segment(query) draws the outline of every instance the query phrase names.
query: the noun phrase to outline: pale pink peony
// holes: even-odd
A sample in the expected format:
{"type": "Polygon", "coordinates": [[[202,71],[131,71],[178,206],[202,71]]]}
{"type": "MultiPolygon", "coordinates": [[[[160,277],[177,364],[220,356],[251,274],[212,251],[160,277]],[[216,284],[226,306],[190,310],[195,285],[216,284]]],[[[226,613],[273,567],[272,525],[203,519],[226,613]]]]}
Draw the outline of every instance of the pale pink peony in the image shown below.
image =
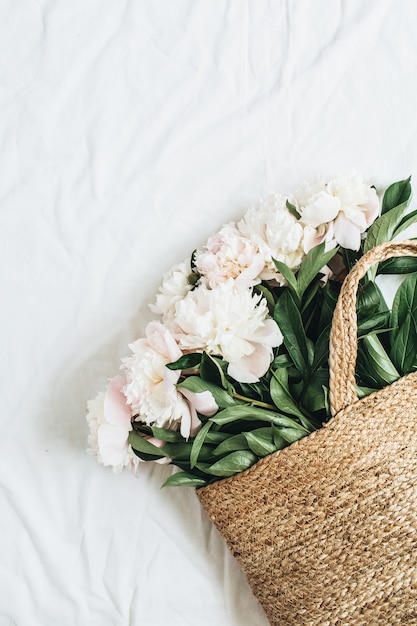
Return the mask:
{"type": "Polygon", "coordinates": [[[125,381],[122,376],[116,376],[109,382],[105,393],[101,393],[94,399],[89,402],[88,407],[87,421],[90,428],[88,442],[91,446],[90,451],[94,453],[100,463],[106,466],[112,466],[114,471],[118,472],[127,467],[136,472],[139,463],[139,459],[134,453],[128,442],[129,431],[132,430],[131,420],[132,416],[131,410],[122,391],[125,381]]]}
{"type": "Polygon", "coordinates": [[[248,210],[238,225],[238,230],[255,244],[263,261],[263,267],[259,277],[263,280],[274,280],[281,284],[286,284],[283,278],[276,268],[273,259],[283,262],[292,269],[298,269],[305,255],[303,249],[303,228],[295,216],[291,214],[286,206],[286,199],[272,193],[266,200],[262,202],[256,207],[248,210]]]}
{"type": "MultiPolygon", "coordinates": [[[[340,175],[327,181],[318,180],[301,188],[296,195],[298,210],[301,216],[301,221],[304,226],[316,229],[317,233],[316,239],[323,238],[323,234],[327,233],[326,228],[332,228],[332,235],[337,243],[346,248],[356,250],[360,248],[361,235],[373,222],[379,214],[379,200],[375,190],[364,182],[357,173],[344,176],[340,175]]],[[[307,230],[307,242],[304,247],[310,247],[311,232],[307,230]]]]}
{"type": "Polygon", "coordinates": [[[228,373],[240,382],[255,382],[267,372],[273,356],[272,348],[282,344],[282,335],[275,321],[269,317],[266,301],[258,294],[253,294],[252,291],[229,280],[219,285],[214,289],[208,289],[204,284],[190,292],[182,301],[178,302],[175,321],[177,328],[175,336],[182,349],[188,351],[205,351],[210,354],[222,356],[228,363],[228,373]]]}
{"type": "Polygon", "coordinates": [[[337,243],[334,237],[334,225],[332,221],[328,223],[322,224],[315,228],[311,226],[307,225],[304,227],[303,246],[304,251],[306,254],[313,248],[325,241],[325,250],[326,252],[336,247],[337,243]]]}
{"type": "Polygon", "coordinates": [[[146,329],[146,337],[138,340],[130,345],[133,355],[123,360],[123,366],[126,372],[126,383],[124,390],[128,403],[137,420],[147,424],[174,430],[179,430],[184,437],[194,436],[201,426],[201,422],[198,417],[197,412],[207,416],[212,415],[219,409],[210,392],[202,394],[192,394],[176,387],[181,371],[168,369],[166,365],[179,359],[183,354],[169,330],[162,324],[158,322],[150,322],[146,329]]]}
{"type": "Polygon", "coordinates": [[[232,222],[223,226],[219,232],[211,236],[203,250],[199,251],[196,255],[196,266],[206,285],[212,288],[221,283],[231,279],[240,284],[251,287],[260,282],[260,274],[264,266],[264,262],[257,246],[240,232],[232,222]]]}
{"type": "Polygon", "coordinates": [[[192,273],[190,261],[186,260],[181,263],[175,265],[165,274],[154,304],[149,305],[152,312],[162,316],[163,321],[169,322],[175,316],[175,307],[177,302],[186,296],[186,294],[193,288],[189,281],[189,277],[192,273]]]}

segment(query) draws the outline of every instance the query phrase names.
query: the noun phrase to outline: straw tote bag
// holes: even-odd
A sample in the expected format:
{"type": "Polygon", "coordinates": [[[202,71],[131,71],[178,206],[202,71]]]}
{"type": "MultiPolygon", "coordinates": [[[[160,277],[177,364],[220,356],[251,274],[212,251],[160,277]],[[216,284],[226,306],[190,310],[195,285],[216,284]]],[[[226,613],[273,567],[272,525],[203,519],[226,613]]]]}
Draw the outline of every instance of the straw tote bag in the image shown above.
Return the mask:
{"type": "Polygon", "coordinates": [[[326,426],[296,443],[263,459],[243,473],[197,490],[198,498],[239,563],[272,625],[353,626],[417,624],[417,371],[359,401],[355,391],[355,367],[357,351],[357,325],[355,305],[358,283],[372,264],[394,256],[417,256],[417,243],[408,242],[381,244],[362,257],[345,279],[334,314],[330,342],[330,400],[333,417],[326,426]]]}

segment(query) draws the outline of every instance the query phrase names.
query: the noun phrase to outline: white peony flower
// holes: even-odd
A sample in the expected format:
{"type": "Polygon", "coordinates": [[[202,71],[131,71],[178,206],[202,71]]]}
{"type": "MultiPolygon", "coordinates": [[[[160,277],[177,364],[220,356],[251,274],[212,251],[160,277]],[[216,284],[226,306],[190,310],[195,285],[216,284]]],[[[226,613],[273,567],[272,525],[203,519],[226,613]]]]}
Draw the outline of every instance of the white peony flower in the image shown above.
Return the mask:
{"type": "Polygon", "coordinates": [[[192,272],[189,259],[184,261],[174,266],[164,275],[163,280],[156,298],[155,304],[150,304],[150,309],[155,313],[161,315],[164,321],[168,321],[172,319],[175,314],[175,306],[178,301],[185,297],[188,292],[192,289],[192,285],[188,281],[189,277],[192,272]]]}
{"type": "Polygon", "coordinates": [[[306,254],[314,247],[315,247],[325,241],[325,250],[326,252],[336,247],[337,243],[334,237],[334,225],[333,221],[328,223],[322,224],[315,228],[311,226],[307,225],[304,228],[303,245],[303,249],[306,254]]]}
{"type": "Polygon", "coordinates": [[[201,422],[197,415],[197,411],[208,416],[212,415],[219,409],[210,392],[202,394],[184,394],[176,387],[181,371],[167,369],[166,364],[176,361],[182,356],[182,352],[169,331],[164,325],[158,322],[150,322],[146,330],[146,337],[138,340],[130,345],[133,355],[123,360],[123,366],[126,371],[127,382],[123,390],[133,413],[138,415],[137,420],[154,426],[175,430],[179,428],[182,435],[186,438],[194,436],[201,426],[201,422]]]}
{"type": "Polygon", "coordinates": [[[109,383],[105,393],[101,393],[88,403],[88,413],[86,418],[90,429],[88,440],[90,447],[89,451],[94,453],[99,463],[113,467],[113,471],[118,472],[125,468],[129,468],[135,472],[139,464],[140,460],[133,451],[128,441],[129,432],[132,428],[131,421],[132,413],[121,390],[126,381],[120,376],[116,376],[109,383]]]}
{"type": "Polygon", "coordinates": [[[269,317],[266,301],[259,294],[253,295],[250,290],[229,280],[212,290],[203,285],[192,291],[181,301],[177,303],[176,320],[178,330],[176,337],[182,349],[190,351],[205,351],[211,354],[222,356],[229,363],[228,372],[232,377],[241,382],[255,382],[266,373],[271,362],[273,354],[272,348],[282,344],[282,335],[275,321],[269,317]]]}
{"type": "Polygon", "coordinates": [[[260,277],[264,280],[275,280],[280,284],[286,284],[281,275],[276,269],[273,259],[283,262],[292,269],[298,269],[304,256],[303,245],[303,229],[296,217],[291,214],[287,208],[285,198],[272,194],[257,207],[248,210],[238,225],[238,230],[256,245],[263,260],[263,267],[260,277]]]}
{"type": "MultiPolygon", "coordinates": [[[[298,208],[303,224],[322,233],[326,225],[332,224],[334,240],[343,247],[355,250],[360,249],[361,235],[373,222],[379,214],[379,200],[375,190],[363,182],[361,178],[356,172],[345,176],[340,175],[326,182],[322,178],[302,187],[296,195],[298,208]]],[[[307,230],[309,238],[311,234],[307,230]]]]}
{"type": "Polygon", "coordinates": [[[264,262],[258,248],[253,241],[242,235],[232,222],[223,226],[219,232],[211,236],[203,250],[196,253],[196,265],[206,284],[211,288],[231,278],[238,283],[250,287],[262,281],[259,276],[264,266],[264,262]]]}

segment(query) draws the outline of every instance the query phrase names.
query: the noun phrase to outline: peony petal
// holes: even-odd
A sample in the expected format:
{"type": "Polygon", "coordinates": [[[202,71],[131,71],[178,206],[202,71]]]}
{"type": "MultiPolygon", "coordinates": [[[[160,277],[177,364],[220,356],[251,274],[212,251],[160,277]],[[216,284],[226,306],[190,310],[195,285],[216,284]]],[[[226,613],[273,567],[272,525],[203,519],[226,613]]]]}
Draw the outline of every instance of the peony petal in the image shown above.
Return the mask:
{"type": "Polygon", "coordinates": [[[166,442],[154,437],[145,437],[146,440],[155,446],[161,449],[165,444],[166,442]]]}
{"type": "Polygon", "coordinates": [[[118,466],[124,462],[126,456],[128,444],[128,431],[124,428],[107,424],[102,424],[98,430],[98,442],[99,454],[104,465],[118,466]]]}
{"type": "Polygon", "coordinates": [[[370,194],[371,196],[366,206],[367,207],[365,212],[366,218],[366,222],[368,228],[375,220],[378,217],[380,205],[378,196],[374,188],[370,188],[370,194]]]}
{"type": "Polygon", "coordinates": [[[267,371],[271,362],[272,350],[259,344],[257,344],[253,353],[249,356],[243,357],[237,361],[229,364],[227,372],[232,377],[238,382],[249,383],[259,382],[259,380],[267,371]]]}
{"type": "Polygon", "coordinates": [[[192,419],[192,408],[185,399],[182,404],[183,408],[180,427],[180,433],[187,441],[191,433],[192,419]]]}
{"type": "Polygon", "coordinates": [[[171,370],[165,367],[164,370],[164,386],[165,390],[168,395],[172,395],[172,390],[176,391],[175,390],[175,386],[180,378],[181,370],[171,370]]]}
{"type": "Polygon", "coordinates": [[[190,435],[191,437],[195,437],[199,430],[201,429],[202,423],[197,414],[195,410],[192,407],[191,414],[191,424],[190,435]]]}
{"type": "Polygon", "coordinates": [[[326,242],[325,249],[326,252],[334,248],[337,244],[336,240],[333,238],[334,228],[333,222],[332,222],[317,228],[309,226],[304,226],[303,249],[306,254],[314,247],[325,241],[326,242]]]}
{"type": "Polygon", "coordinates": [[[326,192],[321,192],[314,201],[305,207],[300,208],[303,223],[313,227],[317,227],[336,218],[341,208],[340,199],[326,192]]]}
{"type": "Polygon", "coordinates": [[[262,344],[263,346],[274,347],[280,346],[283,342],[283,336],[279,327],[277,323],[272,319],[267,319],[264,323],[264,327],[261,331],[257,333],[257,338],[258,336],[262,337],[262,342],[257,342],[262,344]]]}
{"type": "Polygon", "coordinates": [[[188,401],[193,408],[200,413],[205,416],[210,417],[215,414],[218,410],[218,406],[211,392],[207,390],[205,391],[196,393],[184,388],[176,388],[188,401]]]}
{"type": "Polygon", "coordinates": [[[148,324],[146,330],[146,336],[152,348],[162,355],[166,356],[169,362],[173,362],[179,359],[183,355],[175,340],[167,328],[160,322],[153,321],[148,324]]]}
{"type": "Polygon", "coordinates": [[[122,390],[126,382],[122,376],[118,375],[111,379],[106,389],[104,401],[104,416],[106,421],[111,425],[123,427],[129,430],[131,429],[130,422],[132,417],[130,408],[127,404],[125,395],[123,394],[122,390]]]}
{"type": "Polygon", "coordinates": [[[329,279],[329,278],[333,276],[333,273],[329,266],[325,265],[320,271],[320,272],[322,275],[322,277],[320,279],[321,284],[326,285],[329,279]]]}
{"type": "Polygon", "coordinates": [[[353,250],[358,250],[361,242],[361,231],[360,227],[353,223],[342,214],[340,214],[334,224],[334,235],[336,240],[342,247],[353,250]]]}
{"type": "Polygon", "coordinates": [[[251,265],[242,271],[236,278],[236,282],[240,284],[241,283],[246,285],[249,287],[253,286],[261,282],[260,275],[263,269],[264,265],[264,261],[260,254],[257,254],[253,259],[251,265]]]}
{"type": "MultiPolygon", "coordinates": [[[[283,337],[278,325],[273,319],[266,319],[263,324],[263,326],[259,327],[253,335],[248,337],[248,341],[250,341],[252,345],[256,343],[264,346],[273,347],[277,347],[281,345],[283,341],[283,337]]],[[[248,356],[250,356],[251,352],[248,356]]]]}
{"type": "Polygon", "coordinates": [[[304,229],[303,245],[303,249],[306,254],[313,248],[321,243],[323,237],[319,235],[317,229],[307,225],[304,229]]]}

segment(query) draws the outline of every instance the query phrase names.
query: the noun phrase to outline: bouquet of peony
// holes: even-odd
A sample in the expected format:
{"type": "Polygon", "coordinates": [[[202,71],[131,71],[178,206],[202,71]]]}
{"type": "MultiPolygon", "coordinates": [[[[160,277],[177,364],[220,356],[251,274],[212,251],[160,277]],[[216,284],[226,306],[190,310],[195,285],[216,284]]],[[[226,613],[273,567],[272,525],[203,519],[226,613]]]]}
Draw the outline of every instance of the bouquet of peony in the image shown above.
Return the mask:
{"type": "Polygon", "coordinates": [[[122,361],[122,373],[110,380],[106,390],[89,403],[90,448],[99,462],[118,471],[128,467],[136,472],[143,462],[170,463],[178,468],[163,484],[196,486],[198,498],[237,559],[272,624],[319,626],[346,623],[357,625],[414,622],[417,599],[417,513],[417,259],[417,242],[392,242],[417,222],[417,211],[408,211],[411,193],[410,178],[390,185],[382,198],[356,174],[308,183],[290,197],[273,195],[250,210],[236,223],[226,224],[189,258],[167,272],[151,309],[159,317],[147,325],[145,336],[130,344],[131,354],[122,361]],[[380,287],[380,274],[404,274],[389,309],[380,287]]]}
{"type": "MultiPolygon", "coordinates": [[[[397,237],[417,220],[417,211],[407,212],[411,194],[410,178],[393,184],[386,190],[381,205],[375,188],[364,183],[358,174],[307,183],[291,197],[273,195],[247,211],[239,222],[225,224],[204,246],[168,272],[150,309],[159,317],[147,325],[146,336],[130,344],[131,354],[122,361],[122,373],[110,380],[106,390],[89,403],[90,448],[99,462],[118,471],[128,467],[136,472],[142,462],[171,463],[181,470],[169,477],[165,484],[201,487],[246,470],[261,459],[314,432],[329,420],[329,331],[342,279],[364,253],[379,244],[397,237]]],[[[361,282],[357,302],[359,345],[357,368],[357,392],[360,398],[417,369],[415,309],[408,302],[415,297],[417,262],[413,257],[390,259],[371,270],[361,282]],[[411,274],[398,288],[391,313],[375,279],[379,274],[411,274]]]]}

